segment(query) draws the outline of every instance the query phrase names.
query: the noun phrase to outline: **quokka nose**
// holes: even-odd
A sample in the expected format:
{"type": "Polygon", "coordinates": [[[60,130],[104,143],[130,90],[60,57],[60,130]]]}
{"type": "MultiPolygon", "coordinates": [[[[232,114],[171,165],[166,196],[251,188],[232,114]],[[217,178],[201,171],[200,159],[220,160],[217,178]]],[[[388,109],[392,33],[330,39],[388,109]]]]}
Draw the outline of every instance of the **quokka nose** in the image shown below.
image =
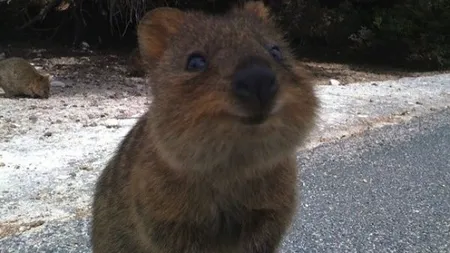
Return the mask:
{"type": "Polygon", "coordinates": [[[264,110],[271,107],[275,96],[278,90],[278,86],[275,74],[269,67],[253,64],[241,69],[236,72],[233,81],[233,91],[237,98],[245,104],[249,105],[255,109],[264,110]]]}

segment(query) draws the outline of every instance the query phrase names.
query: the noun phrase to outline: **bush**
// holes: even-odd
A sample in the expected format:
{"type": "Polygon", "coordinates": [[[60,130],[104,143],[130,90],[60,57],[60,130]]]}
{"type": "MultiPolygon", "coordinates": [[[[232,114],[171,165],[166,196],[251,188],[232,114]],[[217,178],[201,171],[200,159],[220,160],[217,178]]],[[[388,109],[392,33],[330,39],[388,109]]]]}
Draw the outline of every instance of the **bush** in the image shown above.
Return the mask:
{"type": "Polygon", "coordinates": [[[312,57],[323,56],[368,61],[423,68],[445,68],[450,66],[450,0],[404,0],[400,2],[372,1],[335,1],[333,8],[323,4],[324,1],[314,0],[296,0],[287,2],[283,10],[277,13],[278,19],[296,48],[300,55],[312,57]]]}
{"type": "Polygon", "coordinates": [[[230,6],[243,0],[224,1],[214,0],[192,1],[168,0],[0,0],[0,38],[13,39],[24,39],[24,36],[33,37],[40,39],[51,39],[55,41],[77,45],[86,40],[89,44],[101,46],[110,45],[125,39],[125,43],[135,41],[135,25],[145,12],[156,7],[169,6],[184,9],[200,9],[210,12],[220,12],[225,10],[230,6]]]}
{"type": "Polygon", "coordinates": [[[373,21],[371,28],[373,35],[371,39],[371,47],[386,51],[392,55],[396,52],[404,56],[407,61],[432,67],[442,67],[450,65],[450,2],[447,0],[435,0],[431,1],[419,0],[409,0],[397,5],[390,9],[376,9],[374,14],[373,21]]]}
{"type": "MultiPolygon", "coordinates": [[[[417,66],[423,68],[442,68],[450,66],[450,0],[284,0],[281,8],[274,9],[274,16],[287,35],[298,55],[316,59],[355,60],[367,63],[375,62],[392,65],[417,66]]],[[[161,0],[0,0],[0,38],[9,38],[20,34],[77,45],[84,41],[92,45],[104,46],[124,42],[135,43],[135,24],[145,12],[158,6],[170,6],[185,9],[199,9],[209,12],[223,12],[238,2],[243,2],[246,0],[205,0],[199,1],[161,0]]]]}

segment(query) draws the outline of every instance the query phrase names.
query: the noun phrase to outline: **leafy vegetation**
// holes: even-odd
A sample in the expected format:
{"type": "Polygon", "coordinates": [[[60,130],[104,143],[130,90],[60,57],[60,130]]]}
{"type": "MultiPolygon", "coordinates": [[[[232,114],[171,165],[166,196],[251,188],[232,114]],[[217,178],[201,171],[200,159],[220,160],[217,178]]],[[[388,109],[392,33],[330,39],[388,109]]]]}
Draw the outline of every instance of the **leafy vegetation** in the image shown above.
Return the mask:
{"type": "MultiPolygon", "coordinates": [[[[274,9],[274,16],[287,35],[299,56],[318,59],[349,60],[400,66],[417,67],[421,69],[441,69],[450,67],[450,0],[285,0],[282,5],[274,9]]],[[[0,38],[12,39],[11,35],[23,39],[28,37],[47,39],[63,43],[79,44],[83,41],[102,47],[125,43],[135,43],[135,24],[146,11],[159,6],[171,6],[183,9],[200,9],[210,12],[224,12],[233,5],[244,0],[213,0],[191,1],[165,0],[0,0],[0,38]]]]}

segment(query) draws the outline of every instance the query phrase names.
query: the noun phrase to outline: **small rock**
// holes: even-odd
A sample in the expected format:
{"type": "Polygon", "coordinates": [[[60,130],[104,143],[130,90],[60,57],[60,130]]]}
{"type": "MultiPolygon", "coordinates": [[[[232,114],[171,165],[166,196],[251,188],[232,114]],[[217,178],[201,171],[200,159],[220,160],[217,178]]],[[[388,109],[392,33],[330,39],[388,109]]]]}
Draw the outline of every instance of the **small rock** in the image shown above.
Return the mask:
{"type": "Polygon", "coordinates": [[[379,84],[377,83],[373,83],[370,85],[375,86],[379,86],[379,84]]]}
{"type": "Polygon", "coordinates": [[[29,119],[32,123],[36,123],[38,119],[37,116],[33,115],[29,117],[29,119]]]}
{"type": "Polygon", "coordinates": [[[331,85],[335,86],[340,85],[340,82],[338,80],[334,79],[330,79],[329,81],[329,85],[331,85]]]}
{"type": "Polygon", "coordinates": [[[418,105],[422,105],[423,103],[419,101],[416,101],[417,106],[418,105]]]}
{"type": "Polygon", "coordinates": [[[44,132],[44,137],[48,137],[52,136],[52,133],[50,132],[46,132],[45,134],[44,132]]]}
{"type": "Polygon", "coordinates": [[[20,165],[17,165],[13,168],[17,169],[20,169],[20,165]]]}
{"type": "Polygon", "coordinates": [[[0,162],[0,167],[3,167],[7,165],[3,162],[0,162]]]}
{"type": "Polygon", "coordinates": [[[60,81],[53,81],[50,83],[52,87],[66,87],[66,84],[60,81]]]}
{"type": "Polygon", "coordinates": [[[94,169],[92,167],[85,165],[84,165],[80,167],[80,170],[88,171],[92,171],[94,169]]]}
{"type": "Polygon", "coordinates": [[[106,119],[105,126],[108,128],[115,128],[119,127],[119,123],[117,119],[108,119],[107,121],[106,119]]]}
{"type": "Polygon", "coordinates": [[[116,93],[111,93],[113,94],[109,94],[108,97],[112,99],[115,99],[119,97],[120,96],[116,93]]]}

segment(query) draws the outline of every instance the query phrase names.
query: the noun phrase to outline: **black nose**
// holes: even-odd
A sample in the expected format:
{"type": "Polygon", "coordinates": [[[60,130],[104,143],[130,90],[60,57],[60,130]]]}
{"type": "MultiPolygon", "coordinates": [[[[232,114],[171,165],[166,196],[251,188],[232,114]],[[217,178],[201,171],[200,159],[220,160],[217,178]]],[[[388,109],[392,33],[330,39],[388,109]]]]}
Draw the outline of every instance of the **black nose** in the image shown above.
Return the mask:
{"type": "Polygon", "coordinates": [[[251,64],[235,72],[233,83],[233,91],[236,97],[252,109],[252,111],[260,113],[268,110],[272,105],[276,94],[278,90],[278,86],[275,73],[268,67],[263,65],[251,64]]]}

